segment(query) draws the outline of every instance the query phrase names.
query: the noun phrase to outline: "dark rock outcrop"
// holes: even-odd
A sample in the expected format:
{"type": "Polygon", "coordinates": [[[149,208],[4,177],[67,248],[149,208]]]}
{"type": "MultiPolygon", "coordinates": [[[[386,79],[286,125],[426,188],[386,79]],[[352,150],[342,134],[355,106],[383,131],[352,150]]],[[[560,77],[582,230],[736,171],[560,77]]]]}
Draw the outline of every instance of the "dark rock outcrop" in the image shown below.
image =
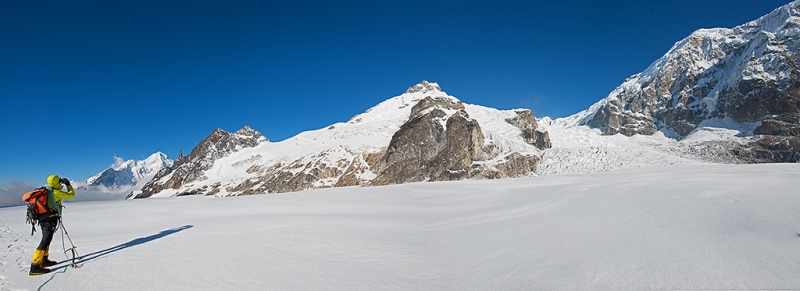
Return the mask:
{"type": "MultiPolygon", "coordinates": [[[[412,108],[412,116],[394,135],[386,151],[372,169],[378,175],[368,185],[381,185],[428,181],[446,181],[468,179],[486,179],[520,177],[533,173],[540,157],[515,153],[509,154],[500,162],[490,166],[480,162],[498,156],[494,147],[484,145],[484,137],[479,124],[476,120],[471,119],[460,102],[442,98],[425,98],[412,108]],[[446,110],[458,110],[448,116],[446,110]]],[[[541,148],[550,148],[549,135],[538,130],[532,110],[517,111],[518,116],[506,121],[522,129],[522,136],[528,143],[541,148]]]]}
{"type": "Polygon", "coordinates": [[[762,124],[754,130],[754,134],[763,135],[786,136],[800,137],[800,114],[781,114],[768,118],[762,122],[762,124]]]}
{"type": "Polygon", "coordinates": [[[732,149],[733,154],[746,162],[755,163],[770,163],[774,162],[783,163],[793,163],[800,162],[800,137],[788,136],[777,136],[769,135],[747,145],[739,146],[732,149]]]}
{"type": "Polygon", "coordinates": [[[521,135],[525,142],[542,150],[551,148],[552,146],[548,132],[538,130],[538,126],[533,111],[527,109],[525,110],[518,110],[514,112],[518,115],[505,121],[517,127],[522,131],[521,135]]]}
{"type": "Polygon", "coordinates": [[[631,136],[636,134],[651,135],[657,133],[657,128],[653,120],[638,114],[622,110],[618,110],[619,104],[614,101],[599,109],[592,119],[585,124],[594,127],[601,128],[604,134],[609,135],[620,133],[627,136],[631,136]]]}
{"type": "Polygon", "coordinates": [[[394,134],[380,165],[375,172],[380,174],[371,181],[370,185],[400,184],[410,182],[454,180],[468,178],[468,170],[477,156],[481,153],[483,146],[483,136],[477,121],[470,119],[463,106],[460,102],[444,98],[435,98],[427,97],[413,107],[411,118],[394,134]],[[448,118],[444,110],[459,110],[448,118]],[[446,120],[445,126],[441,123],[446,120]]]}

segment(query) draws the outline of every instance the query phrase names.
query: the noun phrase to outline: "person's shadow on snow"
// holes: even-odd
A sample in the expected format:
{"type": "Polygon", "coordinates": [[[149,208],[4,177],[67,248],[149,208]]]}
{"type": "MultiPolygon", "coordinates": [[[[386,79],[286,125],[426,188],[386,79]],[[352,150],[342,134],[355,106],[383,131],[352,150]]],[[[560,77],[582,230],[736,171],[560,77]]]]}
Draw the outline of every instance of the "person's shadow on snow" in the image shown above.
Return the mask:
{"type": "Polygon", "coordinates": [[[75,258],[74,264],[68,261],[69,264],[55,268],[56,270],[68,267],[69,266],[79,265],[119,251],[135,246],[150,242],[164,237],[193,227],[193,225],[186,225],[162,231],[156,234],[144,237],[137,238],[125,243],[106,249],[95,252],[75,258]]]}

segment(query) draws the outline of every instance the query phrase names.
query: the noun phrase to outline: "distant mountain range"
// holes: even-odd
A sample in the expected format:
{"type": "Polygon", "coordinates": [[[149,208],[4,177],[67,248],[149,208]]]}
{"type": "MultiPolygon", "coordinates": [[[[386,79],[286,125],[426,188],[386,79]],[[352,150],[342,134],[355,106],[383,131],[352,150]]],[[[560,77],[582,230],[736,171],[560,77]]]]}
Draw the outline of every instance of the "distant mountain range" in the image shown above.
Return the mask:
{"type": "Polygon", "coordinates": [[[444,92],[438,84],[424,81],[345,122],[306,132],[280,142],[271,142],[259,132],[247,126],[233,133],[218,128],[196,146],[191,153],[172,162],[159,152],[141,163],[129,161],[89,179],[88,184],[117,185],[148,180],[140,190],[128,194],[128,198],[197,195],[226,196],[286,192],[329,187],[386,185],[412,182],[510,178],[534,175],[594,172],[653,165],[706,162],[721,163],[798,162],[800,157],[800,63],[797,53],[800,42],[800,5],[797,1],[779,8],[764,17],[734,28],[701,29],[678,42],[663,56],[641,73],[631,76],[606,97],[587,109],[572,116],[553,120],[547,117],[537,120],[529,109],[501,110],[463,103],[444,92]]]}

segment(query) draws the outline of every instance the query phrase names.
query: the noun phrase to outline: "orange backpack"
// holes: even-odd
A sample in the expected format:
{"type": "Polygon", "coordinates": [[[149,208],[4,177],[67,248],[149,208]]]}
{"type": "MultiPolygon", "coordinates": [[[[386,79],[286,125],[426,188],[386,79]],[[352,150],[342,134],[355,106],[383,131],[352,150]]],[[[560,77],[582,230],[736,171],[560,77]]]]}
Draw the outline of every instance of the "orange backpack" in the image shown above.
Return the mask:
{"type": "Polygon", "coordinates": [[[39,221],[49,217],[57,212],[48,205],[48,188],[42,187],[26,193],[22,196],[22,200],[27,202],[27,216],[26,223],[32,224],[32,236],[35,231],[34,225],[39,221]]]}

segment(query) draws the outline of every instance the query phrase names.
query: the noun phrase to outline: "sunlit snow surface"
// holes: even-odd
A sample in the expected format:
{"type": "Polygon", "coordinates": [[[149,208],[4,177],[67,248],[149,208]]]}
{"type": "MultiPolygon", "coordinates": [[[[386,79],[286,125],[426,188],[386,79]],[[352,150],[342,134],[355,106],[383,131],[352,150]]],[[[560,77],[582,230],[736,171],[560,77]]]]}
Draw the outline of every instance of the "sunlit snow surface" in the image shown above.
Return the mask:
{"type": "MultiPolygon", "coordinates": [[[[45,283],[41,290],[547,290],[800,289],[800,192],[796,188],[800,164],[736,165],[684,164],[670,166],[656,166],[594,174],[540,176],[516,179],[405,184],[382,187],[348,187],[293,193],[224,198],[192,197],[122,201],[66,203],[64,222],[79,252],[86,256],[79,269],[55,267],[55,274],[28,278],[29,261],[40,235],[31,237],[22,207],[0,208],[0,290],[35,290],[45,283]]],[[[63,261],[61,235],[57,234],[51,249],[52,257],[63,261]]]]}

